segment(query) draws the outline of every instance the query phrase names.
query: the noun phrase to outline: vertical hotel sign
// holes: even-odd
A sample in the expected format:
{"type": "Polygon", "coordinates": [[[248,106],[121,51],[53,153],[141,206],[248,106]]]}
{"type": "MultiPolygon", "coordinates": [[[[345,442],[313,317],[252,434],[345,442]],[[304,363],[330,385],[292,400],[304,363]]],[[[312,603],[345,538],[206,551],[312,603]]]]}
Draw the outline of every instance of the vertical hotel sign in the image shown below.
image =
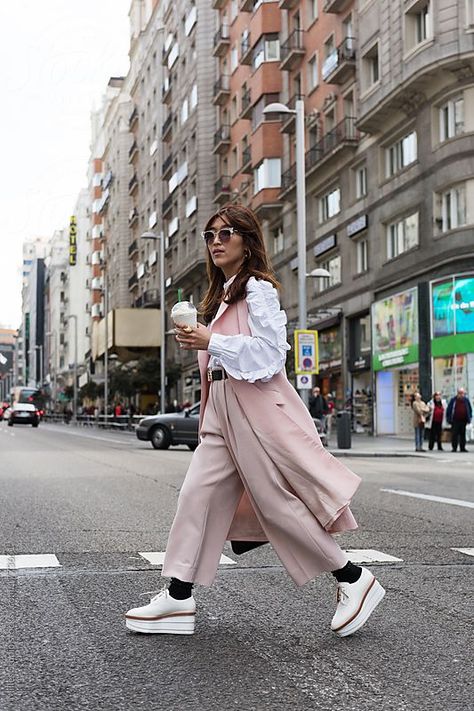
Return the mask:
{"type": "Polygon", "coordinates": [[[69,234],[69,265],[72,266],[76,265],[77,259],[77,224],[75,215],[70,217],[69,234]]]}

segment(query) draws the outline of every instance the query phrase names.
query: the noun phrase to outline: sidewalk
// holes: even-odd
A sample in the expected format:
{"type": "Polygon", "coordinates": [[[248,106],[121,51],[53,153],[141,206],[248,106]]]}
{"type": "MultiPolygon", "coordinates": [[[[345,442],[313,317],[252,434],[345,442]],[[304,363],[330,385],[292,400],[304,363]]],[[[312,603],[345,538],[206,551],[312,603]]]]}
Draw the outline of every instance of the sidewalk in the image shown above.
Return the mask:
{"type": "MultiPolygon", "coordinates": [[[[334,455],[338,457],[411,457],[436,459],[448,457],[451,458],[462,456],[458,453],[453,453],[449,442],[443,443],[443,447],[444,451],[438,452],[437,450],[429,451],[427,442],[424,443],[425,452],[416,452],[415,449],[414,437],[406,436],[380,436],[374,437],[363,434],[356,434],[352,433],[352,438],[351,449],[338,449],[336,432],[332,432],[329,443],[328,450],[334,455]]],[[[467,443],[468,452],[474,455],[474,443],[467,443]]]]}

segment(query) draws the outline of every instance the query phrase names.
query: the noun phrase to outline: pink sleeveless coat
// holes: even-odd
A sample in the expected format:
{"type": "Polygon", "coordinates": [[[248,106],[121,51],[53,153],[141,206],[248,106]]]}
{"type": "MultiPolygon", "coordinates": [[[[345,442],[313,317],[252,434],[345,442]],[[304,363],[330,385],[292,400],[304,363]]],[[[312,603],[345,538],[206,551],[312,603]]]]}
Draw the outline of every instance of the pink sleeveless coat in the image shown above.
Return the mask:
{"type": "MultiPolygon", "coordinates": [[[[349,504],[360,483],[360,478],[323,448],[311,416],[296,391],[289,382],[285,372],[281,371],[268,382],[257,381],[253,383],[229,377],[229,382],[253,430],[258,436],[259,442],[296,494],[330,534],[357,529],[357,523],[349,508],[349,504]]],[[[221,304],[211,331],[222,335],[251,334],[248,322],[248,309],[245,299],[231,305],[221,304]]],[[[246,494],[244,493],[229,533],[228,540],[248,540],[263,541],[267,540],[246,494]]],[[[201,394],[200,429],[205,410],[209,389],[206,373],[210,355],[205,351],[199,351],[198,356],[202,386],[201,394]]]]}

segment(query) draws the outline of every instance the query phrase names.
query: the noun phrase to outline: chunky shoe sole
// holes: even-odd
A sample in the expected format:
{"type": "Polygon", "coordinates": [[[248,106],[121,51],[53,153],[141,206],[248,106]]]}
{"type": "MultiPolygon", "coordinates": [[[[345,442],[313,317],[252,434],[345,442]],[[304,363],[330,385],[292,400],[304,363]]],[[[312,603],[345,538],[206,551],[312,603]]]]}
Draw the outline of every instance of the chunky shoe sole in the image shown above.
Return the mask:
{"type": "Polygon", "coordinates": [[[141,619],[133,617],[132,618],[126,617],[126,627],[132,631],[147,634],[163,634],[186,635],[190,635],[194,634],[195,626],[195,618],[194,614],[182,614],[180,615],[172,615],[157,619],[141,619]]]}
{"type": "Polygon", "coordinates": [[[374,582],[373,582],[365,596],[357,613],[342,627],[334,631],[338,636],[343,637],[351,635],[358,631],[368,620],[370,616],[384,597],[386,592],[380,583],[374,578],[374,582]]]}

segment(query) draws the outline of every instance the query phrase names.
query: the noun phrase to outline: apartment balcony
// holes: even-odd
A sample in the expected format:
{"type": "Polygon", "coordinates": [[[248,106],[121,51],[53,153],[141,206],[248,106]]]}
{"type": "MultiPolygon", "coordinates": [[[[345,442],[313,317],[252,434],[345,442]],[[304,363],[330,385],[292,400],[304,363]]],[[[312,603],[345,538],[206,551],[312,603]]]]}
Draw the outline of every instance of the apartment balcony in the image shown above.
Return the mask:
{"type": "Polygon", "coordinates": [[[136,239],[129,245],[128,252],[128,256],[131,257],[136,254],[137,254],[139,250],[137,241],[136,239]]]}
{"type": "Polygon", "coordinates": [[[212,8],[215,9],[219,9],[223,8],[227,1],[228,0],[212,0],[212,8]]]}
{"type": "Polygon", "coordinates": [[[305,54],[304,41],[304,30],[293,30],[285,42],[281,45],[280,62],[280,70],[291,71],[299,67],[305,54]]]}
{"type": "Polygon", "coordinates": [[[214,135],[214,145],[213,154],[223,154],[227,152],[230,146],[231,139],[230,136],[230,125],[221,125],[214,135]]]}
{"type": "Polygon", "coordinates": [[[172,93],[172,88],[171,81],[169,77],[166,77],[163,83],[162,88],[162,103],[165,104],[169,104],[171,103],[172,93]]]}
{"type": "Polygon", "coordinates": [[[129,227],[131,227],[138,221],[139,215],[138,211],[136,207],[134,207],[130,210],[129,214],[128,223],[129,227]]]}
{"type": "Polygon", "coordinates": [[[282,173],[281,182],[281,194],[283,194],[290,190],[295,185],[296,181],[296,165],[294,164],[288,169],[282,173]]]}
{"type": "Polygon", "coordinates": [[[138,278],[136,273],[135,273],[129,278],[128,283],[128,285],[129,291],[135,288],[138,284],[138,278]]]}
{"type": "Polygon", "coordinates": [[[323,8],[323,11],[327,13],[334,13],[336,14],[342,12],[348,8],[351,3],[351,0],[325,0],[323,8]]]}
{"type": "Polygon", "coordinates": [[[223,75],[214,83],[213,104],[216,105],[225,105],[229,99],[230,95],[230,75],[223,75]]]}
{"type": "Polygon", "coordinates": [[[252,117],[251,91],[248,87],[242,95],[241,102],[241,108],[240,119],[251,119],[252,117]]]}
{"type": "Polygon", "coordinates": [[[251,174],[253,173],[252,161],[251,152],[251,147],[247,146],[242,153],[242,160],[241,171],[242,173],[251,174]]]}
{"type": "MultiPolygon", "coordinates": [[[[295,132],[296,126],[296,118],[295,114],[289,114],[287,115],[283,114],[282,119],[281,132],[291,134],[295,132]]],[[[298,93],[292,96],[286,104],[290,109],[295,110],[296,104],[297,99],[304,99],[304,95],[298,93]]]]}
{"type": "Polygon", "coordinates": [[[164,122],[162,128],[162,140],[167,141],[169,141],[171,137],[172,133],[172,129],[173,117],[171,113],[170,113],[164,122]]]}
{"type": "Polygon", "coordinates": [[[231,176],[221,176],[215,183],[215,193],[214,202],[218,203],[223,202],[227,202],[231,195],[231,176]]]}
{"type": "Polygon", "coordinates": [[[132,112],[129,118],[129,129],[131,132],[134,128],[138,120],[138,111],[136,107],[135,107],[132,112]]]}
{"type": "Polygon", "coordinates": [[[164,217],[169,214],[172,208],[173,201],[172,196],[173,195],[169,195],[162,203],[162,216],[164,217]]]}
{"type": "Polygon", "coordinates": [[[351,37],[347,37],[325,60],[322,67],[322,76],[324,81],[329,84],[343,84],[355,75],[356,65],[355,39],[351,37]]]}
{"type": "Polygon", "coordinates": [[[254,4],[255,4],[255,0],[242,0],[240,1],[239,10],[242,12],[253,12],[254,4]]]}
{"type": "Polygon", "coordinates": [[[299,0],[279,0],[279,5],[280,9],[290,10],[294,8],[298,4],[299,0]]]}
{"type": "Polygon", "coordinates": [[[134,141],[129,151],[129,163],[132,163],[135,157],[138,155],[139,151],[138,145],[136,141],[134,141]]]}
{"type": "Polygon", "coordinates": [[[164,180],[168,178],[172,169],[173,163],[173,154],[171,154],[163,161],[162,166],[162,179],[165,179],[164,180]]]}
{"type": "Polygon", "coordinates": [[[251,66],[252,62],[252,46],[250,38],[250,35],[246,35],[241,41],[240,50],[240,63],[251,66]]]}
{"type": "Polygon", "coordinates": [[[129,195],[133,195],[136,191],[138,187],[138,179],[136,174],[135,173],[129,182],[128,189],[129,195]]]}
{"type": "Polygon", "coordinates": [[[160,308],[160,297],[158,289],[149,289],[144,292],[142,296],[142,306],[146,308],[160,308]]]}
{"type": "Polygon", "coordinates": [[[271,220],[277,216],[281,211],[283,207],[283,204],[280,198],[280,188],[264,188],[254,195],[251,202],[251,207],[252,209],[260,220],[267,219],[271,220]]]}
{"type": "Polygon", "coordinates": [[[222,25],[215,34],[214,39],[214,44],[213,55],[216,57],[220,57],[224,56],[227,52],[230,45],[230,38],[229,27],[226,25],[222,25]]]}
{"type": "Polygon", "coordinates": [[[308,150],[305,157],[306,169],[306,173],[309,174],[317,167],[327,160],[348,150],[353,151],[358,145],[360,138],[360,134],[356,127],[356,118],[352,117],[346,117],[334,128],[325,134],[317,144],[308,150]]]}

